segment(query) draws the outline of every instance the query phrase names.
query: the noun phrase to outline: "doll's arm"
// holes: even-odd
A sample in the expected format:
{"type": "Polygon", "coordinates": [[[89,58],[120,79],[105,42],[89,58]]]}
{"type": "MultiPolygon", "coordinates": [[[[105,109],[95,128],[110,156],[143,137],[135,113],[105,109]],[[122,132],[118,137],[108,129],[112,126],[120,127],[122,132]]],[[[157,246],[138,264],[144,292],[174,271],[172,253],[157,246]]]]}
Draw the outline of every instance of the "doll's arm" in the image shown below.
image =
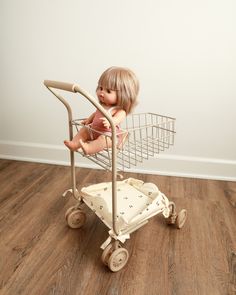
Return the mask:
{"type": "Polygon", "coordinates": [[[86,119],[82,121],[82,124],[87,125],[91,123],[92,123],[93,120],[95,115],[95,112],[93,113],[86,119]]]}
{"type": "MultiPolygon", "coordinates": [[[[116,126],[120,124],[125,118],[126,116],[126,112],[123,110],[118,110],[113,116],[112,118],[115,125],[116,126]]],[[[108,120],[104,117],[101,118],[101,119],[103,122],[104,127],[109,128],[110,126],[110,124],[108,120]]]]}
{"type": "Polygon", "coordinates": [[[115,125],[119,125],[125,118],[126,116],[126,112],[123,110],[119,110],[113,115],[112,119],[113,117],[113,121],[115,125]]]}

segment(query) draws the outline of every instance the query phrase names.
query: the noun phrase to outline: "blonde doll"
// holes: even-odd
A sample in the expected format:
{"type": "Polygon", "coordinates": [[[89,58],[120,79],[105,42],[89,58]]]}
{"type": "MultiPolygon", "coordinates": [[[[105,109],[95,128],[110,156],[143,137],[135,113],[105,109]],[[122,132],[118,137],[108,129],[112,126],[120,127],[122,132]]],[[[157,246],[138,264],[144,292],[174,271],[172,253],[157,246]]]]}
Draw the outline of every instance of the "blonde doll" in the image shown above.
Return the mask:
{"type": "MultiPolygon", "coordinates": [[[[107,112],[111,115],[117,131],[118,141],[120,140],[119,133],[120,128],[119,125],[132,110],[137,102],[137,97],[139,89],[139,83],[134,73],[130,69],[119,67],[110,67],[100,77],[96,91],[97,96],[100,103],[107,112]]],[[[81,148],[85,154],[93,154],[98,152],[107,147],[111,147],[112,145],[111,137],[106,135],[111,135],[111,131],[110,124],[100,111],[97,110],[81,123],[85,125],[85,126],[81,128],[74,138],[70,141],[65,140],[64,143],[70,150],[75,151],[81,148]],[[90,125],[91,129],[87,128],[86,125],[90,125]]]]}

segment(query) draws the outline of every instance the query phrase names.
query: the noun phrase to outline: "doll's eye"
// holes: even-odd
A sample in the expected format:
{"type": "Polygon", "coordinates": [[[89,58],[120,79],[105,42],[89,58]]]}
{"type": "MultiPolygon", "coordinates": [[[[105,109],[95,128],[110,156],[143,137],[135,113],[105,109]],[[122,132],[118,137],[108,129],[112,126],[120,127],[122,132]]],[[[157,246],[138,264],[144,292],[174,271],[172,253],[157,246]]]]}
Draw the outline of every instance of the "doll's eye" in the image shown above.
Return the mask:
{"type": "Polygon", "coordinates": [[[107,89],[107,93],[109,93],[110,95],[111,91],[110,89],[109,89],[107,89]]]}

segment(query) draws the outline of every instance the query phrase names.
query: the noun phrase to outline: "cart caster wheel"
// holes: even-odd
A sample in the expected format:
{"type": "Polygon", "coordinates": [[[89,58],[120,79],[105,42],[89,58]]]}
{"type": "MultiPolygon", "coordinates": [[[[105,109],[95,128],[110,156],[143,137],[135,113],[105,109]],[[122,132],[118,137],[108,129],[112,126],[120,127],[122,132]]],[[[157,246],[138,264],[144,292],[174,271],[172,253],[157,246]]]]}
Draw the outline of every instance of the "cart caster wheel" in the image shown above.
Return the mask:
{"type": "Polygon", "coordinates": [[[75,210],[77,209],[73,206],[73,207],[68,208],[65,214],[65,218],[67,221],[68,216],[75,210]]]}
{"type": "Polygon", "coordinates": [[[102,262],[107,266],[108,265],[108,261],[111,255],[114,250],[114,244],[112,243],[108,245],[103,251],[101,258],[102,262]]]}
{"type": "Polygon", "coordinates": [[[115,250],[114,250],[110,256],[108,260],[108,265],[109,269],[113,272],[116,272],[122,269],[126,264],[128,260],[129,256],[129,255],[128,251],[124,248],[119,248],[115,250]]]}
{"type": "Polygon", "coordinates": [[[66,219],[69,227],[75,229],[75,228],[79,228],[83,226],[86,220],[86,215],[81,209],[77,209],[72,207],[73,208],[69,208],[66,213],[66,219]]]}
{"type": "Polygon", "coordinates": [[[177,214],[176,213],[172,213],[167,219],[167,223],[168,225],[172,225],[176,223],[177,214]]]}
{"type": "Polygon", "coordinates": [[[182,228],[187,218],[187,210],[183,209],[178,213],[176,220],[175,225],[176,223],[177,228],[180,229],[182,228]]]}

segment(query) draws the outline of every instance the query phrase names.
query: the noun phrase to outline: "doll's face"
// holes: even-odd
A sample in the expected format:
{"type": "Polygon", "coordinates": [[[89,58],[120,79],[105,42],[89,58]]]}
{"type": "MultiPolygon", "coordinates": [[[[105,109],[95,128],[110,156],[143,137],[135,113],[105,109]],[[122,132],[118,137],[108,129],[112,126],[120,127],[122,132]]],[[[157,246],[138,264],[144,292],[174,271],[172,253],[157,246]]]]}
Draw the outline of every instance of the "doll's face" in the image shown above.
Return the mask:
{"type": "Polygon", "coordinates": [[[115,90],[111,90],[99,85],[98,85],[96,93],[98,98],[101,103],[109,106],[111,105],[115,105],[117,102],[117,95],[115,90]]]}

